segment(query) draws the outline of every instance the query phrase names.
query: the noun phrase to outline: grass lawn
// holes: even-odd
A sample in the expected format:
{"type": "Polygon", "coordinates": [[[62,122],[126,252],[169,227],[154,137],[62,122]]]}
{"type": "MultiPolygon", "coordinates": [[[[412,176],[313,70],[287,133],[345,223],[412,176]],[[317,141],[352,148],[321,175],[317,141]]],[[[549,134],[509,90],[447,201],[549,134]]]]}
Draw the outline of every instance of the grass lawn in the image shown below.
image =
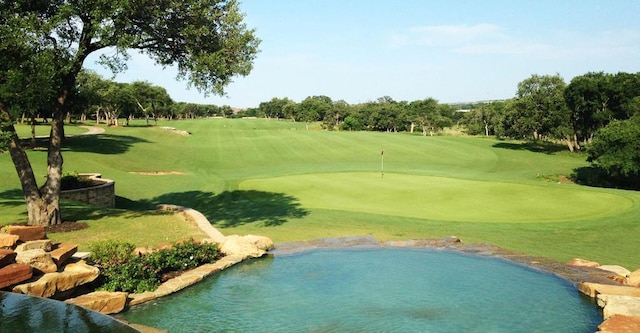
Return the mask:
{"type": "MultiPolygon", "coordinates": [[[[65,202],[63,214],[66,218],[90,223],[90,228],[76,232],[50,235],[54,240],[75,240],[83,244],[102,238],[117,238],[143,245],[151,245],[172,237],[199,237],[189,226],[179,229],[176,217],[149,212],[159,203],[172,203],[191,207],[200,211],[225,234],[259,234],[269,236],[277,242],[352,235],[372,235],[380,239],[409,239],[457,235],[464,242],[489,242],[514,250],[564,261],[576,257],[623,265],[632,270],[640,268],[637,240],[640,235],[640,196],[637,192],[579,186],[563,181],[577,168],[587,166],[584,155],[573,154],[557,148],[471,137],[425,137],[403,133],[329,132],[316,128],[306,131],[304,123],[258,119],[244,120],[208,119],[164,122],[155,127],[138,126],[110,128],[102,135],[68,138],[64,153],[66,171],[101,172],[105,178],[116,179],[117,209],[93,212],[88,208],[65,202]],[[161,128],[169,125],[192,134],[183,136],[161,128]],[[172,172],[165,175],[148,175],[140,172],[172,172]],[[384,149],[384,177],[381,171],[384,149]]],[[[0,154],[0,224],[26,220],[19,184],[9,156],[0,154]]],[[[38,175],[44,175],[46,151],[30,151],[29,155],[38,175]]]]}

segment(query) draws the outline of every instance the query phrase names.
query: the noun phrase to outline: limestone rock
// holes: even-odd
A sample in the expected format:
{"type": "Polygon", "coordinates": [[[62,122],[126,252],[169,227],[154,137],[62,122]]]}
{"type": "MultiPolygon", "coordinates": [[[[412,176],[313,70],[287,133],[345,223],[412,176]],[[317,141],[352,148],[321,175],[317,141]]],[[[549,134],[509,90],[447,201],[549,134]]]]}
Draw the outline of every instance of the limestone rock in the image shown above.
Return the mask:
{"type": "Polygon", "coordinates": [[[62,272],[50,273],[44,275],[35,281],[15,286],[13,292],[42,297],[51,297],[57,293],[66,291],[76,287],[94,281],[99,275],[99,269],[95,267],[88,265],[83,261],[66,265],[62,272]]]}
{"type": "Polygon", "coordinates": [[[250,242],[254,244],[255,244],[258,249],[267,251],[273,249],[274,247],[274,243],[270,238],[263,236],[251,235],[247,235],[243,237],[250,242]]]}
{"type": "Polygon", "coordinates": [[[0,248],[10,248],[14,247],[19,238],[19,236],[17,235],[13,235],[4,233],[0,233],[0,248]]]}
{"type": "Polygon", "coordinates": [[[8,226],[2,229],[6,233],[19,236],[19,240],[25,242],[35,240],[46,239],[46,234],[44,226],[8,226]]]}
{"type": "Polygon", "coordinates": [[[612,295],[618,295],[640,297],[640,288],[618,285],[610,285],[597,283],[587,282],[583,282],[578,284],[578,290],[584,294],[593,298],[596,298],[599,294],[612,295]]]}
{"type": "Polygon", "coordinates": [[[613,315],[605,320],[603,323],[598,326],[599,332],[606,333],[627,333],[640,332],[640,317],[627,316],[623,315],[613,315]]]}
{"type": "Polygon", "coordinates": [[[32,268],[26,264],[14,263],[1,268],[0,269],[0,289],[12,285],[28,280],[32,277],[32,268]]]}
{"type": "Polygon", "coordinates": [[[617,295],[598,295],[598,304],[604,304],[603,309],[603,315],[605,319],[617,314],[621,315],[630,316],[640,316],[640,297],[627,296],[617,295]]]}
{"type": "Polygon", "coordinates": [[[226,237],[224,242],[220,246],[220,251],[228,255],[240,255],[244,257],[248,257],[257,258],[263,256],[266,252],[266,250],[260,247],[268,247],[268,241],[263,239],[258,239],[262,236],[249,236],[251,237],[244,236],[232,235],[226,237]]]}
{"type": "Polygon", "coordinates": [[[150,253],[154,252],[154,249],[151,247],[135,247],[133,251],[134,255],[140,257],[150,253]]]}
{"type": "Polygon", "coordinates": [[[52,273],[57,271],[57,265],[53,261],[50,254],[41,249],[34,249],[20,252],[17,252],[16,261],[18,263],[24,263],[29,265],[34,268],[34,269],[43,273],[52,273]]]}
{"type": "Polygon", "coordinates": [[[78,247],[76,244],[62,243],[61,244],[57,244],[55,249],[50,252],[52,259],[59,268],[76,253],[78,247]]]}
{"type": "Polygon", "coordinates": [[[616,274],[622,277],[628,277],[631,273],[629,270],[621,266],[617,265],[603,265],[598,267],[598,269],[599,269],[611,272],[616,274]]]}
{"type": "Polygon", "coordinates": [[[124,308],[126,304],[128,293],[124,292],[95,291],[78,297],[66,300],[66,302],[87,308],[105,314],[112,314],[121,312],[124,308]]]}
{"type": "Polygon", "coordinates": [[[15,263],[15,258],[17,254],[13,250],[7,249],[0,249],[0,267],[3,267],[13,263],[15,263]]]}
{"type": "Polygon", "coordinates": [[[48,239],[44,239],[42,240],[38,240],[28,241],[23,243],[16,246],[15,251],[19,252],[36,249],[41,249],[47,252],[51,251],[52,247],[52,241],[48,239]]]}
{"type": "Polygon", "coordinates": [[[630,274],[627,278],[627,282],[626,280],[627,285],[636,287],[640,287],[640,269],[638,269],[630,274]]]}
{"type": "Polygon", "coordinates": [[[600,266],[598,262],[588,260],[579,258],[575,258],[566,263],[568,264],[567,265],[573,266],[584,267],[596,268],[600,266]]]}

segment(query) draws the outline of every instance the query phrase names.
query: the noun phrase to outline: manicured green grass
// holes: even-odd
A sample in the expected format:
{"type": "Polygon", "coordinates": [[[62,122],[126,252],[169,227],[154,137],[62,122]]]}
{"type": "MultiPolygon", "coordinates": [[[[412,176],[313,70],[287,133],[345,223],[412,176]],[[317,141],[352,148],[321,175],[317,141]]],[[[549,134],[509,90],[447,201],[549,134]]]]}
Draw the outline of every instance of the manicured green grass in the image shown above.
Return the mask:
{"type": "MultiPolygon", "coordinates": [[[[564,261],[577,257],[626,266],[630,269],[640,268],[636,245],[640,230],[640,196],[637,192],[584,187],[564,182],[575,168],[587,166],[584,155],[572,154],[559,148],[468,137],[425,137],[403,133],[329,132],[315,128],[306,132],[304,123],[260,119],[244,120],[209,119],[165,122],[156,127],[139,126],[110,128],[103,135],[69,138],[64,153],[66,171],[101,172],[105,178],[116,179],[117,209],[114,213],[86,219],[91,226],[86,232],[94,230],[103,237],[129,237],[133,234],[145,234],[141,229],[127,233],[127,224],[142,219],[154,220],[160,217],[146,213],[160,203],[172,203],[191,207],[200,211],[225,234],[260,234],[272,237],[277,242],[341,236],[372,235],[380,239],[402,239],[457,236],[465,242],[488,242],[514,250],[564,261]],[[182,136],[160,127],[170,126],[191,132],[189,136],[182,136]],[[164,175],[147,175],[136,172],[146,172],[178,172],[164,175]],[[382,174],[382,149],[384,153],[384,178],[382,174]],[[117,236],[106,231],[121,230],[117,236]]],[[[15,171],[7,155],[0,155],[0,225],[25,219],[23,204],[15,171]]],[[[30,156],[39,175],[44,175],[46,152],[30,151],[30,156]]],[[[83,220],[84,211],[71,211],[73,219],[83,220]]],[[[155,229],[153,222],[143,222],[140,228],[155,229]]],[[[88,234],[78,234],[78,238],[89,238],[88,234]]]]}

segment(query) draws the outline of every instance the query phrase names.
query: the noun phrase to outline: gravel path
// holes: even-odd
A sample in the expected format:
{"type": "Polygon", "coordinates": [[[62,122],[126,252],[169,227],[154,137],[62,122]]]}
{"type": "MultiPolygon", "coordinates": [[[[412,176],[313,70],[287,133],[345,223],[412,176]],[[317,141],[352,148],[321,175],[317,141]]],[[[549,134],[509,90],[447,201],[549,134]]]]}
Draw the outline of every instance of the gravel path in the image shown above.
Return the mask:
{"type": "Polygon", "coordinates": [[[105,132],[105,129],[101,127],[93,126],[78,126],[81,128],[87,129],[87,132],[81,133],[75,135],[93,135],[100,134],[105,132]]]}

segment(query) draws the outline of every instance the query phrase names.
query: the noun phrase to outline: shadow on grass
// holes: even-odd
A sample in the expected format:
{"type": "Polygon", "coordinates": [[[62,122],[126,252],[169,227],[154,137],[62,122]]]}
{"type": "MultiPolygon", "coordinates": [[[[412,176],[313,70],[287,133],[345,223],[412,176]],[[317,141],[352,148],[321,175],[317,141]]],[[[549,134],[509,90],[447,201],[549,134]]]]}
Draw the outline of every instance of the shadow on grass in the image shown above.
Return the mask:
{"type": "Polygon", "coordinates": [[[25,201],[23,191],[19,189],[14,189],[8,190],[0,193],[0,207],[14,207],[22,205],[25,205],[25,201]]]}
{"type": "Polygon", "coordinates": [[[632,190],[640,190],[640,176],[614,177],[610,176],[605,170],[596,166],[589,166],[587,167],[582,167],[574,169],[571,178],[574,182],[582,185],[596,187],[610,188],[632,190]]]}
{"type": "Polygon", "coordinates": [[[128,151],[133,144],[142,143],[148,143],[149,141],[136,137],[129,136],[101,134],[99,135],[91,135],[70,137],[65,140],[64,146],[64,150],[79,152],[88,152],[102,154],[122,154],[128,151]]]}
{"type": "MultiPolygon", "coordinates": [[[[104,208],[65,200],[61,201],[61,211],[64,221],[77,221],[98,220],[108,217],[119,217],[127,219],[156,214],[161,215],[168,213],[154,210],[157,204],[174,204],[194,209],[204,214],[212,224],[221,227],[234,227],[250,223],[261,223],[265,226],[276,226],[284,224],[288,219],[305,217],[310,213],[302,208],[297,198],[282,193],[278,193],[250,190],[237,190],[235,191],[227,191],[217,194],[199,191],[192,191],[177,193],[171,193],[159,196],[151,200],[133,201],[123,197],[116,196],[116,208],[104,208]]],[[[10,190],[0,193],[0,206],[12,207],[26,205],[21,190],[10,190]]]]}
{"type": "Polygon", "coordinates": [[[188,207],[199,211],[207,217],[211,224],[222,227],[234,227],[249,223],[262,223],[266,226],[276,226],[284,224],[289,218],[302,218],[310,213],[302,208],[297,198],[282,193],[278,193],[250,190],[236,190],[234,191],[227,191],[217,194],[199,191],[192,191],[177,193],[169,193],[155,198],[149,201],[131,201],[124,198],[117,198],[117,205],[121,208],[143,210],[154,209],[157,204],[168,203],[188,207]]]}
{"type": "Polygon", "coordinates": [[[497,148],[513,150],[518,150],[534,152],[539,153],[552,154],[557,153],[563,151],[568,151],[567,147],[563,145],[555,143],[540,141],[529,141],[527,142],[499,142],[493,145],[493,147],[497,148]]]}

